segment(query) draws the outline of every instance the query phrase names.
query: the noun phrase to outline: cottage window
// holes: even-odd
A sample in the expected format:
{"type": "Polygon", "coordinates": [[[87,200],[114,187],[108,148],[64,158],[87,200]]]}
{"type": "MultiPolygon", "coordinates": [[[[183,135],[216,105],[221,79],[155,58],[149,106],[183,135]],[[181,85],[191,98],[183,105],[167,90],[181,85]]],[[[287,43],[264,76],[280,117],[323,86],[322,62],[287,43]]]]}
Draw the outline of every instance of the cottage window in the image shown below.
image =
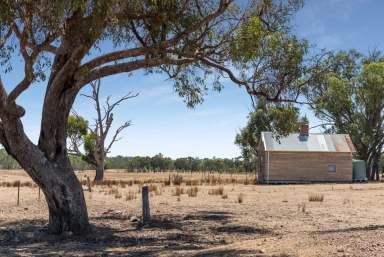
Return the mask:
{"type": "Polygon", "coordinates": [[[337,172],[336,171],[336,165],[334,164],[330,165],[328,165],[328,172],[333,173],[337,172]]]}

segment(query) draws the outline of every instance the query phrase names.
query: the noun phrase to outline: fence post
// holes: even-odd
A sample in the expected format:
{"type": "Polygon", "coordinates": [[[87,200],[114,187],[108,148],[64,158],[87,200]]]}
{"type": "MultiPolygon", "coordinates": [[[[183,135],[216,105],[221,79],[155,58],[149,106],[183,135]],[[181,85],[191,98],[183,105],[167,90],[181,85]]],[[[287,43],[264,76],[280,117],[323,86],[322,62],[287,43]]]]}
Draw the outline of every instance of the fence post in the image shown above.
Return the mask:
{"type": "Polygon", "coordinates": [[[149,198],[149,191],[148,186],[143,186],[142,189],[142,214],[143,222],[144,224],[150,222],[150,215],[149,198]]]}
{"type": "Polygon", "coordinates": [[[87,176],[87,177],[88,191],[91,192],[92,192],[91,183],[89,176],[87,176]]]}
{"type": "Polygon", "coordinates": [[[19,206],[20,202],[20,181],[17,181],[17,189],[18,187],[17,196],[17,206],[19,206]]]}

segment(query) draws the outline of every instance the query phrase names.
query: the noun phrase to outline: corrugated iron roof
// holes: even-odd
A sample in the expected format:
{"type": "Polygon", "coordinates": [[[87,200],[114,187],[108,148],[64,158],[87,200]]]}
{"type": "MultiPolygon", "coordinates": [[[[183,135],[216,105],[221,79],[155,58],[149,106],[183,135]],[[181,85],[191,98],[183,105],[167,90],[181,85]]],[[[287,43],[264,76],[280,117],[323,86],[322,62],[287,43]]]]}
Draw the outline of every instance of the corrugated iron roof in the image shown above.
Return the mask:
{"type": "Polygon", "coordinates": [[[309,136],[305,139],[301,138],[299,133],[292,133],[285,137],[281,137],[278,141],[273,137],[272,132],[262,132],[261,137],[266,151],[287,151],[310,152],[356,152],[355,148],[348,134],[329,134],[309,133],[309,136]]]}

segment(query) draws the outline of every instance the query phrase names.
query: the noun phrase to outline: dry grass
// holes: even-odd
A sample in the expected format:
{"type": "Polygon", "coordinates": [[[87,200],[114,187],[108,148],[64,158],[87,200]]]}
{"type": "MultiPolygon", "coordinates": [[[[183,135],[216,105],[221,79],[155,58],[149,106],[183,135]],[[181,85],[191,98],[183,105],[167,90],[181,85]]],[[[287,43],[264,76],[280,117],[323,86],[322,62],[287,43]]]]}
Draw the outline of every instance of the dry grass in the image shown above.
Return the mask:
{"type": "Polygon", "coordinates": [[[156,184],[150,184],[148,187],[149,192],[155,192],[159,190],[158,185],[156,184]]]}
{"type": "Polygon", "coordinates": [[[119,191],[117,187],[115,187],[111,188],[108,192],[107,190],[107,194],[109,194],[110,195],[119,193],[119,191]]]}
{"type": "Polygon", "coordinates": [[[18,180],[17,181],[13,181],[1,182],[0,185],[2,187],[19,187],[17,186],[24,187],[36,187],[38,186],[34,183],[29,181],[23,182],[22,182],[18,180]]]}
{"type": "Polygon", "coordinates": [[[196,186],[200,185],[201,182],[198,180],[191,179],[189,180],[185,180],[186,185],[189,186],[196,186]]]}
{"type": "Polygon", "coordinates": [[[244,195],[243,193],[240,193],[237,198],[237,202],[239,203],[243,203],[244,201],[245,196],[244,195]]]}
{"type": "Polygon", "coordinates": [[[308,200],[311,202],[323,202],[324,200],[324,195],[322,194],[312,194],[314,193],[308,195],[308,200]]]}
{"type": "Polygon", "coordinates": [[[173,196],[181,196],[179,195],[184,194],[184,188],[179,186],[178,187],[177,186],[173,192],[173,196]]]}
{"type": "Polygon", "coordinates": [[[133,191],[129,190],[125,195],[125,200],[128,201],[136,199],[136,193],[133,191]]]}
{"type": "Polygon", "coordinates": [[[304,213],[306,212],[306,205],[303,201],[303,203],[298,204],[298,211],[300,211],[304,213]]]}
{"type": "Polygon", "coordinates": [[[122,194],[119,192],[118,192],[114,195],[115,199],[119,199],[122,198],[122,194]]]}
{"type": "Polygon", "coordinates": [[[171,179],[173,185],[177,185],[178,186],[182,184],[183,180],[183,176],[176,174],[177,175],[173,175],[171,179]]]}
{"type": "MultiPolygon", "coordinates": [[[[126,253],[143,256],[148,252],[163,256],[224,256],[255,256],[262,255],[257,251],[262,248],[263,256],[282,256],[283,252],[288,256],[332,256],[344,254],[350,256],[382,256],[384,245],[367,245],[367,239],[382,236],[382,201],[384,196],[382,184],[375,183],[355,184],[351,187],[347,184],[265,185],[246,186],[241,183],[247,180],[245,175],[215,174],[210,176],[200,173],[178,173],[184,179],[180,186],[163,187],[169,179],[169,173],[134,173],[107,171],[106,180],[119,181],[93,187],[92,195],[85,191],[89,212],[94,226],[113,231],[111,235],[101,233],[90,243],[86,240],[70,239],[61,244],[46,245],[39,253],[36,238],[23,237],[23,232],[30,231],[28,221],[43,220],[36,226],[44,227],[47,221],[48,213],[43,192],[39,203],[37,188],[20,188],[20,207],[16,205],[17,194],[16,181],[33,183],[25,174],[20,172],[3,172],[0,181],[5,186],[0,188],[0,210],[1,230],[4,247],[0,247],[1,257],[11,254],[33,256],[55,254],[62,251],[69,256],[79,255],[100,256],[108,247],[110,255],[120,255],[126,253]],[[160,226],[180,226],[180,229],[159,229],[158,224],[138,230],[135,223],[130,222],[125,218],[141,216],[141,197],[138,193],[139,185],[150,179],[154,182],[147,184],[151,188],[154,198],[150,198],[151,211],[154,217],[159,217],[160,226]],[[182,189],[186,194],[197,180],[199,184],[197,197],[190,197],[181,194],[182,189]],[[322,203],[308,202],[309,192],[326,196],[322,203]],[[223,187],[223,195],[208,196],[208,190],[223,187]],[[236,251],[237,247],[257,249],[256,254],[236,251]],[[246,196],[242,204],[237,203],[240,192],[246,196]],[[259,228],[269,229],[270,234],[260,234],[259,228]],[[173,191],[180,187],[178,196],[172,197],[173,191]],[[131,244],[131,239],[140,240],[140,244],[131,244]],[[117,188],[117,195],[121,194],[123,199],[115,198],[117,188]],[[214,185],[199,183],[206,180],[214,185]],[[18,234],[15,240],[13,230],[18,234]],[[13,247],[8,251],[7,244],[13,247]],[[192,244],[198,247],[191,249],[192,244]],[[165,219],[173,223],[165,223],[165,219]],[[156,196],[160,191],[162,195],[156,196]]],[[[83,178],[85,173],[79,173],[79,178],[83,178]]],[[[249,177],[247,183],[253,183],[249,177]]]]}
{"type": "Polygon", "coordinates": [[[187,193],[189,197],[196,197],[199,190],[197,186],[191,187],[193,186],[189,187],[187,190],[187,193]]]}
{"type": "Polygon", "coordinates": [[[211,188],[208,192],[209,195],[222,195],[224,194],[224,190],[223,186],[220,186],[220,187],[212,189],[211,188]]]}

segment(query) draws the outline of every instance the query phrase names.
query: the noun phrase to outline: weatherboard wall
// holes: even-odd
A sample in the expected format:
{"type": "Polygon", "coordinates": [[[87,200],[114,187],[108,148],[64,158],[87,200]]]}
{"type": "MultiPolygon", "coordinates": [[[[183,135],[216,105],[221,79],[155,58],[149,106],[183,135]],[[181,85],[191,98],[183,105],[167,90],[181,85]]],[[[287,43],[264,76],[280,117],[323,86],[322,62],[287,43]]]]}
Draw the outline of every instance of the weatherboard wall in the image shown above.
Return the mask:
{"type": "Polygon", "coordinates": [[[264,147],[260,146],[260,158],[259,181],[263,183],[284,182],[348,182],[352,181],[352,153],[336,152],[295,152],[273,151],[264,151],[264,147]],[[336,165],[336,172],[328,172],[328,165],[336,165]]]}

